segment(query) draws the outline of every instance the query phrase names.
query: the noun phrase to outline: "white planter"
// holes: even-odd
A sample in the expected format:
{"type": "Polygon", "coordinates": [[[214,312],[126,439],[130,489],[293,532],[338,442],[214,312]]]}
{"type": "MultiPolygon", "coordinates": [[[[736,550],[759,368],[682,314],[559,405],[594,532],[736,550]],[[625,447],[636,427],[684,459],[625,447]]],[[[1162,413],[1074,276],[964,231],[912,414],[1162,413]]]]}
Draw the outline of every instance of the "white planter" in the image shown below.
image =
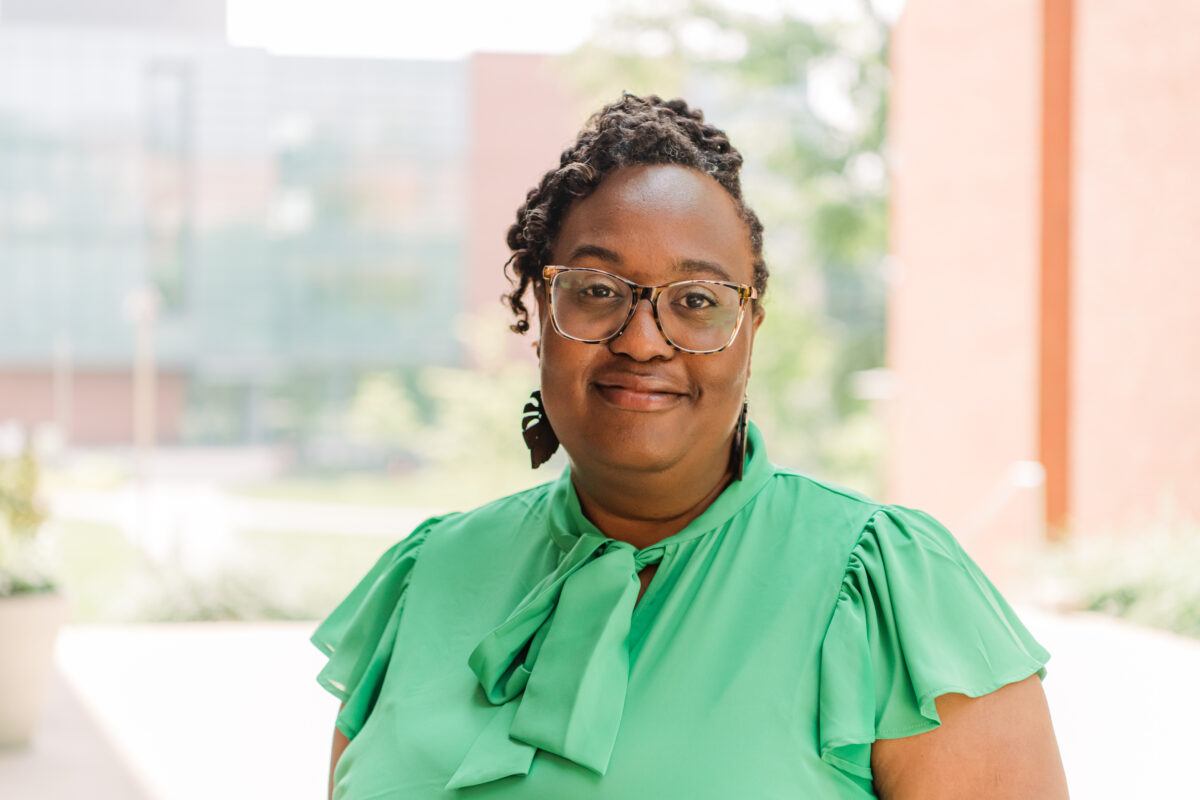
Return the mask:
{"type": "Polygon", "coordinates": [[[31,738],[51,673],[55,639],[58,630],[67,617],[68,605],[64,596],[57,592],[38,592],[0,598],[0,747],[27,744],[31,738]]]}

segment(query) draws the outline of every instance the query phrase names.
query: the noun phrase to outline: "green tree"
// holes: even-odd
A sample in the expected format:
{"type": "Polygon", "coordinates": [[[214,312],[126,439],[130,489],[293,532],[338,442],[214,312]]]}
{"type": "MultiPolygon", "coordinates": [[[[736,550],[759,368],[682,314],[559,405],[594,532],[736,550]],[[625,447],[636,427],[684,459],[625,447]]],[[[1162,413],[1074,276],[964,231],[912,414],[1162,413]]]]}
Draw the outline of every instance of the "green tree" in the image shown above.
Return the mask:
{"type": "Polygon", "coordinates": [[[411,446],[421,426],[421,422],[418,407],[398,376],[387,372],[370,372],[361,376],[347,413],[346,426],[352,439],[361,443],[384,445],[403,449],[411,446]]]}
{"type": "Polygon", "coordinates": [[[517,360],[510,357],[508,334],[504,333],[508,318],[500,309],[475,316],[465,315],[458,320],[458,333],[471,364],[471,368],[425,367],[419,373],[419,388],[434,412],[424,436],[424,451],[437,473],[467,488],[482,501],[526,488],[555,477],[556,469],[531,470],[528,453],[521,435],[521,411],[537,381],[537,369],[532,360],[517,360]]]}
{"type": "Polygon", "coordinates": [[[410,383],[391,373],[367,373],[360,379],[345,419],[346,430],[357,444],[381,446],[410,455],[420,468],[413,483],[430,502],[447,503],[468,507],[554,478],[554,467],[533,472],[521,433],[522,410],[531,390],[537,386],[537,370],[532,360],[512,359],[505,329],[508,317],[498,309],[475,316],[465,314],[457,322],[458,334],[469,360],[470,367],[427,366],[419,369],[410,383]]]}

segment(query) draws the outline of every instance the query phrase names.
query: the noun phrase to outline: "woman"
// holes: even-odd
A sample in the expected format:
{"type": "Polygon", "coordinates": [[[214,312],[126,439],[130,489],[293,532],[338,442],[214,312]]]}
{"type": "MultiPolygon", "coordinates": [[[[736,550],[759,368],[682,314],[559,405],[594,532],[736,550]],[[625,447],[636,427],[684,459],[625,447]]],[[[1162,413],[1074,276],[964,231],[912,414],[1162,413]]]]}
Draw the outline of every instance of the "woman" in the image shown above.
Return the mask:
{"type": "Polygon", "coordinates": [[[431,519],[390,550],[313,636],[330,658],[320,681],[343,701],[335,733],[330,795],[339,798],[868,798],[1059,798],[1067,791],[1039,679],[1048,656],[947,532],[923,513],[884,505],[770,464],[760,432],[746,418],[745,394],[767,279],[759,220],[741,199],[740,156],[723,134],[682,102],[627,96],[599,112],[528,197],[508,235],[516,286],[509,299],[521,333],[529,328],[526,291],[537,305],[541,386],[524,422],[535,466],[562,443],[570,467],[555,481],[469,512],[431,519]]]}

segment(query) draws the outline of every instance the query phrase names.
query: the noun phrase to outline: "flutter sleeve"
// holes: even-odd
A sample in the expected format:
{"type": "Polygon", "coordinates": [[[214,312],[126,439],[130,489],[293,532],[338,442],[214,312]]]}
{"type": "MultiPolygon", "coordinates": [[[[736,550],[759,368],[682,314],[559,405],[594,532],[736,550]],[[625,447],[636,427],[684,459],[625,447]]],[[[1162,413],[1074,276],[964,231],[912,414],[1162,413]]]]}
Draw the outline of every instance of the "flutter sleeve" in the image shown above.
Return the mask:
{"type": "Polygon", "coordinates": [[[406,538],[389,548],[360,582],[319,626],[311,637],[312,643],[328,656],[328,662],[318,675],[318,683],[344,703],[336,721],[337,728],[349,739],[358,733],[375,703],[391,656],[410,578],[419,551],[436,519],[425,522],[406,538]]]}
{"type": "Polygon", "coordinates": [[[822,648],[818,724],[822,759],[854,777],[871,780],[870,745],[876,740],[905,737],[931,730],[940,724],[934,698],[952,692],[977,698],[1036,673],[1043,677],[1049,654],[1034,639],[1005,600],[947,530],[923,512],[897,507],[883,507],[869,520],[851,554],[822,648]]]}

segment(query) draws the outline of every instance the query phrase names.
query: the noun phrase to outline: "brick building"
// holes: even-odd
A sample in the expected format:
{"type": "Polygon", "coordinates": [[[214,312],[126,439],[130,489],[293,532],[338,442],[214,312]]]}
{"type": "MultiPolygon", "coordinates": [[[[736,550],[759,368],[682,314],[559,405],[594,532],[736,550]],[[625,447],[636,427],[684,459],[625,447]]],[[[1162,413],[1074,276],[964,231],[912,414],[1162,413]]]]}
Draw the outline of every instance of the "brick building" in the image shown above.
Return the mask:
{"type": "Polygon", "coordinates": [[[1127,526],[1154,514],[1165,500],[1200,518],[1200,315],[1196,308],[1200,295],[1200,206],[1193,197],[1200,180],[1200,152],[1193,133],[1200,128],[1200,5],[1187,0],[1146,4],[1137,0],[996,0],[965,4],[939,0],[909,0],[894,33],[891,144],[893,158],[892,247],[896,260],[890,307],[888,358],[898,387],[888,410],[892,435],[888,485],[891,499],[939,510],[948,524],[982,542],[1073,532],[1081,536],[1127,526]],[[1030,480],[1033,462],[1045,468],[1044,492],[1030,480]]]}

